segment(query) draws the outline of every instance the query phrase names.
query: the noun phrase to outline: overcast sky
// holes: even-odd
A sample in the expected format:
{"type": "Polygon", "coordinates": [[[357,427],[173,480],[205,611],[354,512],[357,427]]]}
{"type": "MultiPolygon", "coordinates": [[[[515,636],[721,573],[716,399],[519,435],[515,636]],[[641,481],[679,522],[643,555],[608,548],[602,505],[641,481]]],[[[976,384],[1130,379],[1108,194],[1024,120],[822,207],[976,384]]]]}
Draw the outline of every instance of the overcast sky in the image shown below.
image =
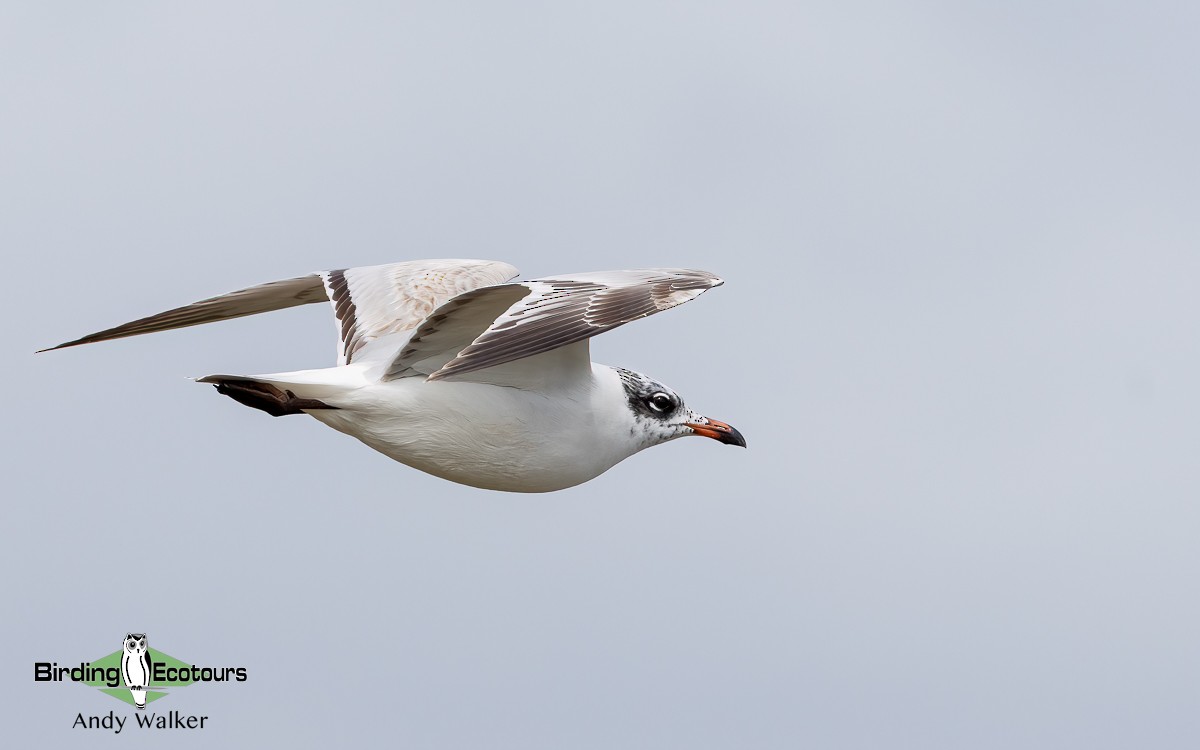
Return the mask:
{"type": "Polygon", "coordinates": [[[147,632],[152,646],[193,664],[246,667],[246,683],[191,685],[150,707],[210,717],[205,729],[112,740],[202,746],[387,744],[407,748],[1193,748],[1200,745],[1200,335],[1200,140],[1200,14],[1193,3],[1043,2],[594,3],[3,3],[0,12],[0,239],[8,266],[4,337],[5,401],[0,694],[12,746],[81,746],[76,713],[132,715],[130,707],[83,685],[33,683],[33,662],[79,663],[117,650],[125,632],[147,632]],[[230,289],[316,270],[429,257],[481,257],[510,261],[528,275],[668,265],[710,269],[728,282],[692,304],[594,339],[594,359],[646,372],[677,389],[694,408],[739,427],[749,450],[685,439],[639,454],[584,486],[540,497],[493,493],[450,484],[396,463],[307,418],[270,419],[185,379],[214,372],[268,372],[333,364],[334,328],[323,306],[36,356],[34,349],[230,289]]]}

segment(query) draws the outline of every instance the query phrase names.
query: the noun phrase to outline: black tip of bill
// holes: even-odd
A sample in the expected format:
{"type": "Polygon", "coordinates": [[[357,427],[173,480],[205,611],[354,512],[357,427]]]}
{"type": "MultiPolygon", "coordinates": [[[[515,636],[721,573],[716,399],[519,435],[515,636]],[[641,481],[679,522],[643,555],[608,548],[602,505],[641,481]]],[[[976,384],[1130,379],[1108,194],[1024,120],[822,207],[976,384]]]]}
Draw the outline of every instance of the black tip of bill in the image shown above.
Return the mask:
{"type": "Polygon", "coordinates": [[[721,443],[747,448],[745,437],[735,428],[730,425],[728,434],[723,433],[718,439],[721,443]]]}
{"type": "Polygon", "coordinates": [[[692,429],[695,434],[715,439],[724,444],[734,445],[746,448],[746,441],[740,431],[728,424],[714,419],[708,419],[707,423],[689,423],[685,425],[692,429]]]}

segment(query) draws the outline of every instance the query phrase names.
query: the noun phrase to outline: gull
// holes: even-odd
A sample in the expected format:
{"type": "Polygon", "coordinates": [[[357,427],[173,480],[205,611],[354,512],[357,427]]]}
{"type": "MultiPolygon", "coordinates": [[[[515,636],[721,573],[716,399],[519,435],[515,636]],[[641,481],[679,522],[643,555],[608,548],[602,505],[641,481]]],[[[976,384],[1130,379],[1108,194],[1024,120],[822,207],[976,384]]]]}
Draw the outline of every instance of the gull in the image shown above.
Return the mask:
{"type": "Polygon", "coordinates": [[[311,303],[331,302],[338,332],[337,366],[253,376],[217,374],[197,379],[238,402],[275,416],[306,414],[401,463],[450,481],[480,488],[514,492],[550,492],[587,482],[639,451],[684,436],[697,435],[745,448],[745,440],[736,428],[688,409],[676,391],[641,373],[591,362],[589,338],[624,324],[682,304],[724,282],[709,272],[685,269],[652,269],[580,273],[516,282],[517,268],[500,261],[448,259],[412,261],[328,271],[254,286],[180,307],[60,344],[55,349],[219,321],[311,303]]]}

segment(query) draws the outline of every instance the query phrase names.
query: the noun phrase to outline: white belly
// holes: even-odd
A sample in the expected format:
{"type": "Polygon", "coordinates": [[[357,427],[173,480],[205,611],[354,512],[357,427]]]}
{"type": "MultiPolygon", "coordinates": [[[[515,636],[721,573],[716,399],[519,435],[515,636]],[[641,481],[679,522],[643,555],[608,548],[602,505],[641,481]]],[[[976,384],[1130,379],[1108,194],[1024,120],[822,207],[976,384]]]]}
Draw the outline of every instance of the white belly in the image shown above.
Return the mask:
{"type": "Polygon", "coordinates": [[[366,386],[337,399],[338,410],[316,410],[308,412],[317,419],[404,464],[451,481],[487,489],[520,492],[545,492],[571,487],[596,477],[633,452],[611,410],[611,393],[605,410],[604,390],[613,386],[603,376],[578,382],[570,391],[551,394],[479,383],[447,381],[429,383],[417,377],[366,386]]]}

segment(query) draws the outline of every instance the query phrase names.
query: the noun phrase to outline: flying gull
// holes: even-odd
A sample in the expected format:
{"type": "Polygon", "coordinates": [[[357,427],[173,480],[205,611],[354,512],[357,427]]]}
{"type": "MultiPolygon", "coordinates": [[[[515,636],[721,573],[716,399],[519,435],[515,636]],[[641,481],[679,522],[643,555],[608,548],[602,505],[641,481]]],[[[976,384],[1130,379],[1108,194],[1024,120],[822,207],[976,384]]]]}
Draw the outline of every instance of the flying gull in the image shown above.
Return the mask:
{"type": "Polygon", "coordinates": [[[262,375],[212,375],[198,379],[239,402],[275,416],[304,413],[402,463],[448,480],[485,489],[519,492],[548,492],[584,483],[645,448],[692,434],[743,447],[747,443],[737,429],[689,409],[672,389],[639,372],[591,363],[589,337],[688,301],[724,282],[708,272],[680,268],[580,273],[513,283],[519,271],[505,262],[477,260],[422,260],[322,272],[247,288],[154,315],[58,345],[54,349],[213,322],[306,304],[330,301],[339,333],[337,367],[262,375]]]}

